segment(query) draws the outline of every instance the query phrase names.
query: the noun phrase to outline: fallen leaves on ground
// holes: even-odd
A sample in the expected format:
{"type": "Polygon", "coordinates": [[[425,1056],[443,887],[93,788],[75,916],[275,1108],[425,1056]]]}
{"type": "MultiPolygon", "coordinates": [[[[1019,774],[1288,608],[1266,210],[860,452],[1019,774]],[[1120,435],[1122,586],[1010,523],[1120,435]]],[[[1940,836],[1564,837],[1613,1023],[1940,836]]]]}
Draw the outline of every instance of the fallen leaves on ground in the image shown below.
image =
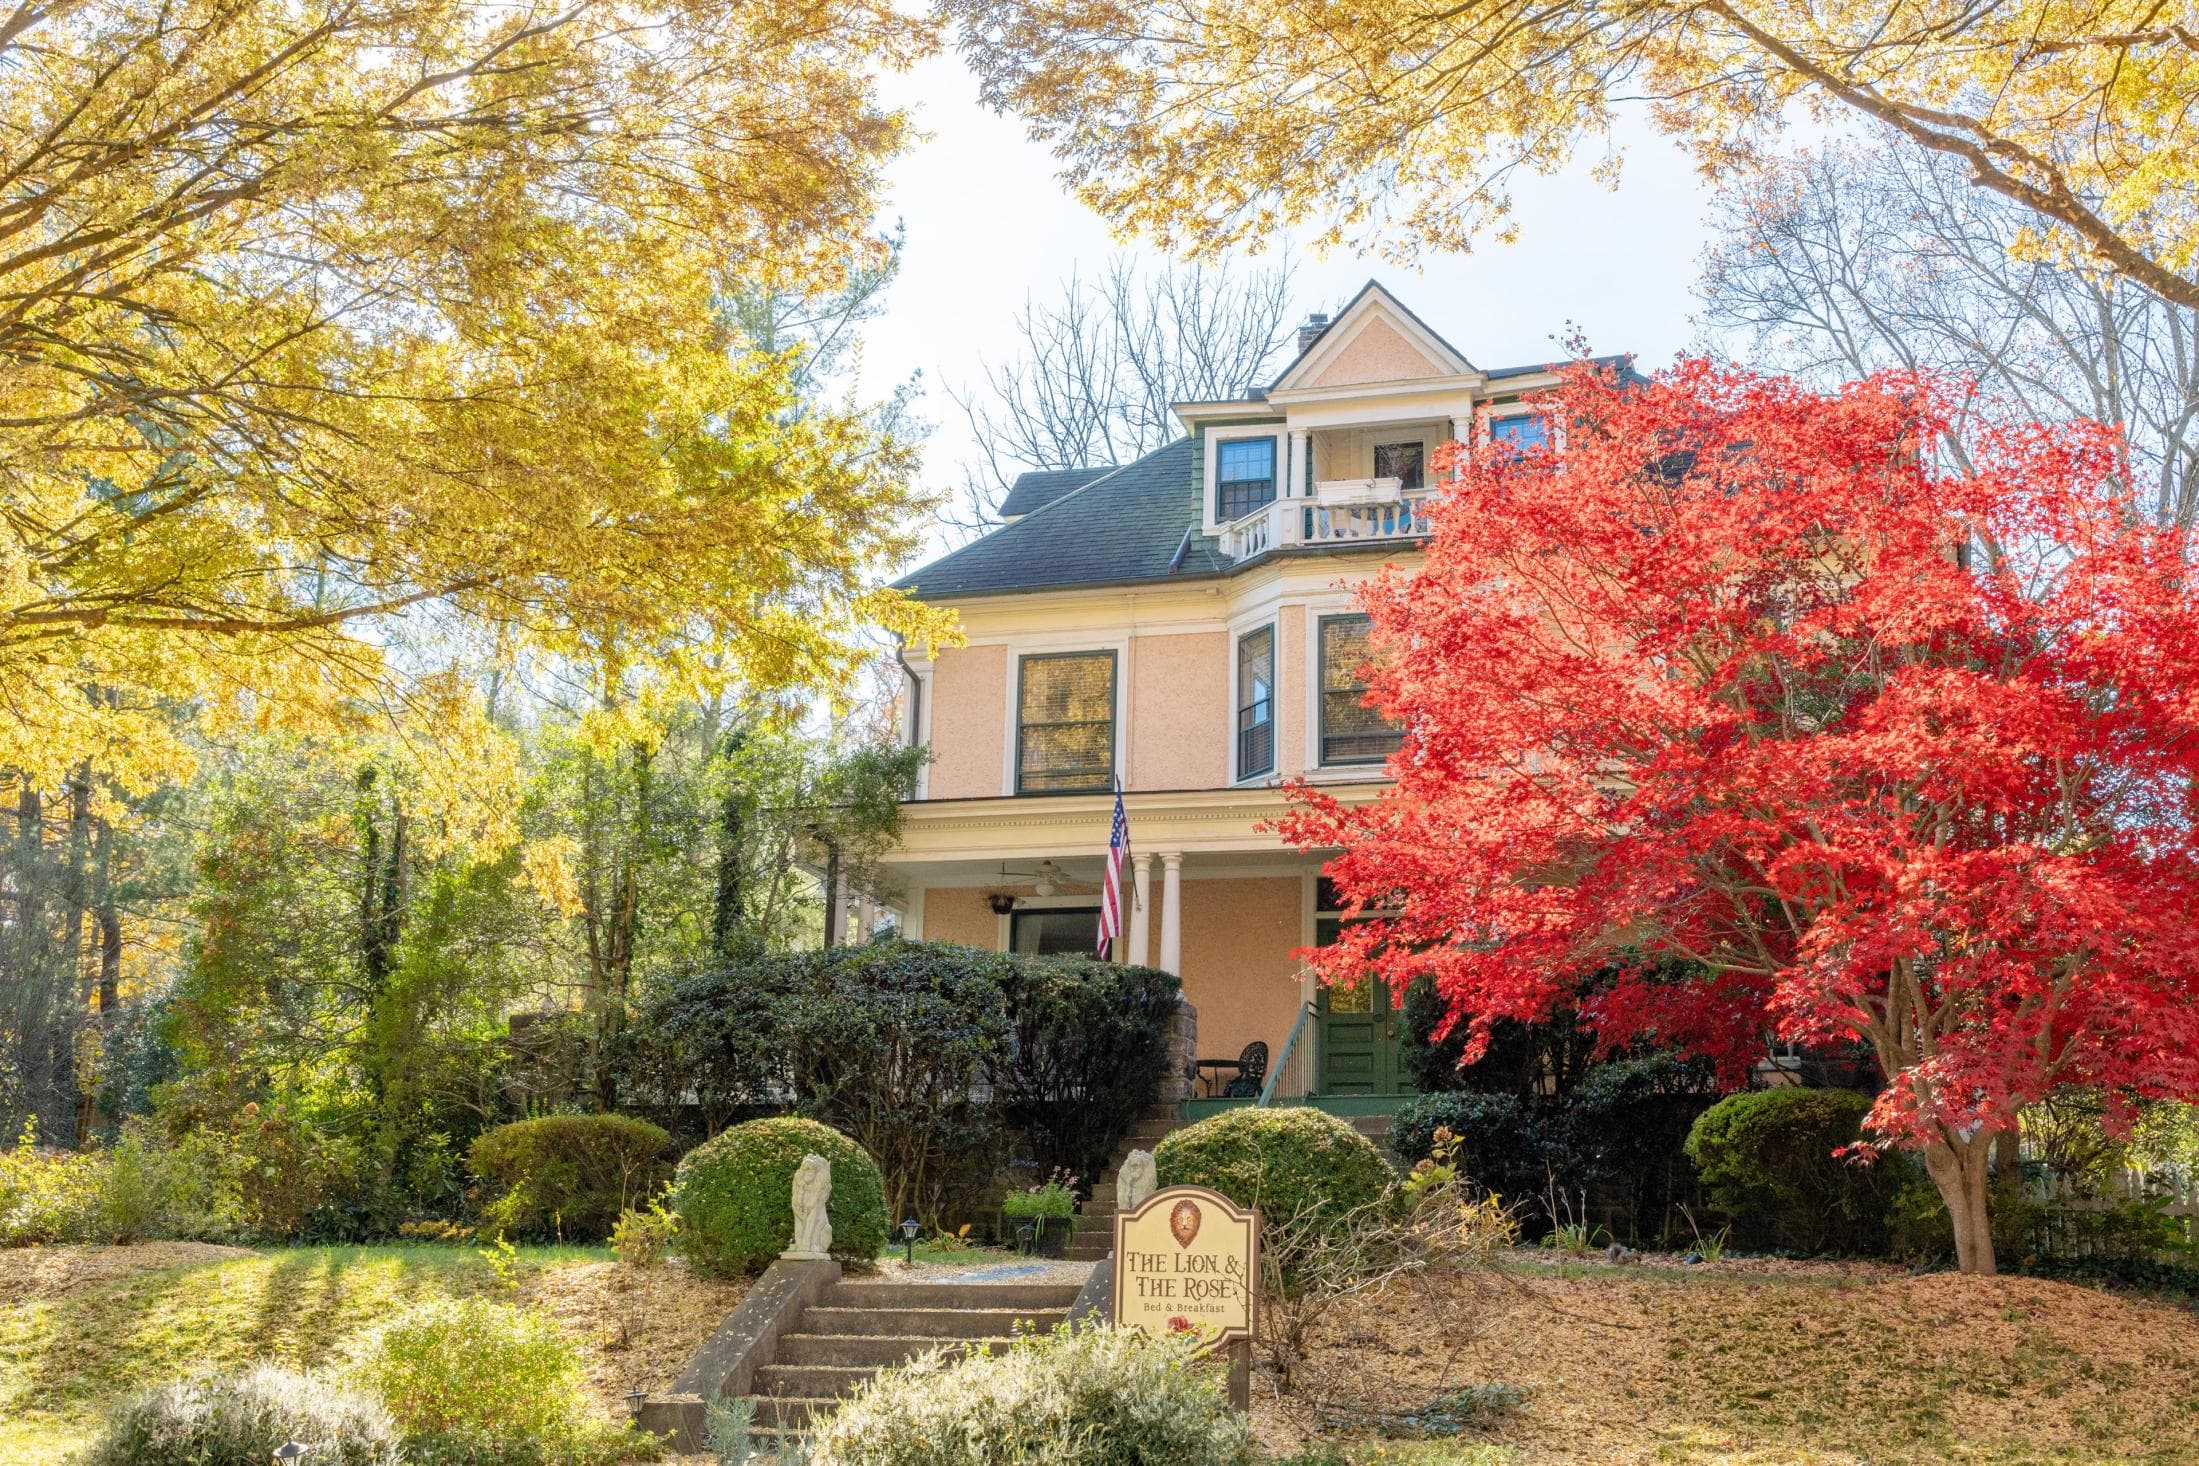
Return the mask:
{"type": "MultiPolygon", "coordinates": [[[[1883,1267],[1746,1261],[1693,1269],[1513,1263],[1499,1279],[1450,1277],[1392,1289],[1343,1307],[1318,1330],[1312,1362],[1319,1383],[1345,1382],[1362,1406],[1409,1411],[1467,1383],[1512,1383],[1528,1391],[1524,1410],[1487,1430],[1485,1438],[1521,1448],[1525,1463],[1716,1463],[1720,1466],[1891,1466],[1895,1463],[2186,1463],[2199,1459],[2199,1318],[2183,1307],[2039,1279],[1912,1275],[1883,1267]]],[[[1296,1446],[1316,1425],[1304,1405],[1268,1395],[1254,1410],[1262,1436],[1277,1447],[1296,1446]]]]}

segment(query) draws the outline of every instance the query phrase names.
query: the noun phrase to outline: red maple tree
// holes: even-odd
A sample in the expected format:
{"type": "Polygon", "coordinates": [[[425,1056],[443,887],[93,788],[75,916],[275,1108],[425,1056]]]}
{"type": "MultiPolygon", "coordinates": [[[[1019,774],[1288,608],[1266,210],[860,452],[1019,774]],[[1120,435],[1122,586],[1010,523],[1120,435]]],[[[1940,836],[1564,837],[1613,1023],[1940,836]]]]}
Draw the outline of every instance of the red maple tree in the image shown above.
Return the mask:
{"type": "Polygon", "coordinates": [[[2199,869],[2193,832],[2199,736],[2199,611],[2186,536],[2145,523],[2121,480],[2119,439],[2098,424],[2017,425],[1985,433],[1965,472],[1937,464],[1927,446],[1963,399],[1952,384],[1886,375],[1831,395],[1690,360],[1644,383],[1580,366],[1547,403],[1560,447],[1453,455],[1423,567],[1389,571],[1363,588],[1379,655],[1370,696],[1407,729],[1382,796],[1357,806],[1302,786],[1284,832],[1304,848],[1341,848],[1327,867],[1352,909],[1381,913],[1312,956],[1331,982],[1379,971],[1395,986],[1425,972],[1479,1046],[1495,1021],[1574,1015],[1608,1048],[1639,1040],[1710,1056],[1734,1083],[1776,1042],[1867,1041],[1890,1081],[1870,1116],[1879,1143],[1916,1147],[1950,1211],[1963,1270],[1993,1271],[1987,1183],[1990,1147],[2027,1105],[2059,1086],[2094,1086],[2116,1103],[2199,1096],[2199,869]]]}

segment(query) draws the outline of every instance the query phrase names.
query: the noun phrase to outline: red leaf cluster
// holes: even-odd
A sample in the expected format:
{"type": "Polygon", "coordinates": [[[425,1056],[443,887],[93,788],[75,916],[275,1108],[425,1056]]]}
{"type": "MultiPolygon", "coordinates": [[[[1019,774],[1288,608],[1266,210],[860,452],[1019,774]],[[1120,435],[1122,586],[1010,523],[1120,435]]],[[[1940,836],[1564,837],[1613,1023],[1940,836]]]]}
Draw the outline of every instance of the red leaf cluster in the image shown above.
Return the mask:
{"type": "Polygon", "coordinates": [[[1640,1039],[1711,1056],[1736,1081],[1772,1041],[1869,1041],[1893,1080],[1872,1119],[1884,1134],[1911,1142],[2000,1129],[2017,1107],[2060,1085],[2099,1086],[2122,1098],[2199,1096],[2199,864],[2194,851],[2194,776],[2199,773],[2199,611],[2186,536],[2144,523],[2118,478],[2119,439],[2092,422],[1990,431],[1961,472],[1928,449],[1963,399],[1960,383],[1882,375],[1832,395],[1691,360],[1646,382],[1577,367],[1549,403],[1561,447],[1453,456],[1424,566],[1384,575],[1363,589],[1380,656],[1371,696],[1408,729],[1385,794],[1357,808],[1301,786],[1284,832],[1304,848],[1340,848],[1328,870],[1350,902],[1381,915],[1310,956],[1330,981],[1432,974],[1456,1021],[1541,1020],[1575,1010],[1608,1047],[1640,1039]]]}

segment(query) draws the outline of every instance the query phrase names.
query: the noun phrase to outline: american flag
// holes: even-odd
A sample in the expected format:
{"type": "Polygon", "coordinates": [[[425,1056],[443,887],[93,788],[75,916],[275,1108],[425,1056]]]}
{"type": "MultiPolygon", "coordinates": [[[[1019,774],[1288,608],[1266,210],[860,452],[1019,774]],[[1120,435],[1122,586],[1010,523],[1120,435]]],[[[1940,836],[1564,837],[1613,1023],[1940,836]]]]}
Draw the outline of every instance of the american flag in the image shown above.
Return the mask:
{"type": "Polygon", "coordinates": [[[1130,850],[1127,817],[1119,779],[1116,784],[1110,840],[1103,881],[1102,904],[1098,929],[1097,951],[1100,960],[1108,960],[1123,931],[1123,891],[1130,850]]]}

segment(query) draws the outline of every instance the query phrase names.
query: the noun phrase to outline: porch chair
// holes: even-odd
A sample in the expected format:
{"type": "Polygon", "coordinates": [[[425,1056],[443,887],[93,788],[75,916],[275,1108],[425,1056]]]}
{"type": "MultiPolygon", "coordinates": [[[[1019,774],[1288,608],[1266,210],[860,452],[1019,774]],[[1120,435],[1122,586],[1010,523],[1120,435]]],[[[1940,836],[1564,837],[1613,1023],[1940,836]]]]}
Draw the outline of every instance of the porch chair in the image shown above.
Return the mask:
{"type": "Polygon", "coordinates": [[[1258,1098],[1265,1079],[1269,1062],[1269,1049],[1266,1041],[1253,1041],[1244,1048],[1237,1061],[1237,1073],[1224,1087],[1222,1093],[1224,1098],[1258,1098]]]}

